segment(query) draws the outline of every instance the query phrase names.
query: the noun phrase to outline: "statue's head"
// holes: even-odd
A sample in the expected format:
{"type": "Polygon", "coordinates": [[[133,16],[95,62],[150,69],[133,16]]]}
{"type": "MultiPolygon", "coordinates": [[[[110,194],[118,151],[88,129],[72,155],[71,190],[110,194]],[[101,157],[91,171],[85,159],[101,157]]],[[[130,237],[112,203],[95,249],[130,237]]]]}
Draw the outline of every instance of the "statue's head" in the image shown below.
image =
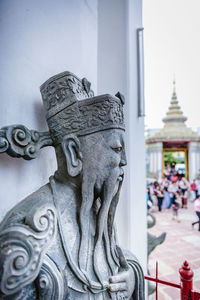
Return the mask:
{"type": "MultiPolygon", "coordinates": [[[[90,83],[84,78],[82,81],[70,72],[64,72],[51,78],[41,86],[41,91],[46,112],[46,117],[57,156],[58,164],[58,171],[69,180],[72,180],[79,186],[82,197],[79,214],[79,221],[81,233],[81,237],[79,253],[79,263],[81,270],[85,269],[84,260],[89,228],[89,218],[91,212],[96,206],[96,244],[94,250],[94,256],[97,260],[99,248],[99,244],[104,235],[107,252],[111,250],[108,244],[112,243],[113,222],[115,211],[118,201],[120,188],[123,180],[123,171],[122,167],[126,164],[124,137],[125,126],[124,125],[123,108],[124,100],[123,96],[118,92],[115,97],[107,94],[94,97],[93,91],[90,88],[90,83]]],[[[98,269],[96,273],[98,277],[98,269]]]]}
{"type": "Polygon", "coordinates": [[[82,81],[73,74],[69,72],[64,72],[52,77],[41,86],[41,92],[46,113],[46,117],[52,139],[56,150],[58,162],[58,167],[66,176],[75,177],[79,180],[88,177],[94,181],[95,192],[100,192],[105,181],[106,180],[115,176],[115,181],[119,183],[122,180],[123,174],[122,166],[126,165],[126,160],[124,146],[124,128],[123,108],[124,100],[123,96],[119,93],[115,96],[107,94],[95,97],[93,92],[90,88],[90,84],[85,77],[82,81]]]}

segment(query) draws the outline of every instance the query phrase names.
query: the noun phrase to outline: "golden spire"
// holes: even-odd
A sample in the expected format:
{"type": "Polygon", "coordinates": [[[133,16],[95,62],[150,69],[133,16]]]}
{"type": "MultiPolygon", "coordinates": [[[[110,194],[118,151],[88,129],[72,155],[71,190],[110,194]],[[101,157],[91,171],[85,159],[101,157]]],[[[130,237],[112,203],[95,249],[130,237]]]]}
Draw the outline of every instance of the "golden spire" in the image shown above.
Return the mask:
{"type": "Polygon", "coordinates": [[[158,133],[157,133],[152,137],[148,138],[148,141],[154,142],[157,141],[167,141],[165,140],[173,141],[173,139],[178,140],[195,140],[199,139],[199,137],[197,133],[192,131],[192,129],[187,127],[185,123],[187,119],[183,114],[183,113],[179,104],[178,101],[176,93],[176,82],[175,77],[174,75],[173,84],[173,90],[169,108],[164,119],[163,118],[164,126],[158,133]]]}
{"type": "Polygon", "coordinates": [[[180,107],[177,99],[176,90],[176,83],[175,78],[174,76],[173,85],[173,91],[171,100],[168,112],[167,112],[166,116],[163,120],[163,121],[166,125],[169,124],[170,124],[171,127],[172,123],[174,126],[181,123],[183,124],[187,119],[183,114],[180,107]]]}

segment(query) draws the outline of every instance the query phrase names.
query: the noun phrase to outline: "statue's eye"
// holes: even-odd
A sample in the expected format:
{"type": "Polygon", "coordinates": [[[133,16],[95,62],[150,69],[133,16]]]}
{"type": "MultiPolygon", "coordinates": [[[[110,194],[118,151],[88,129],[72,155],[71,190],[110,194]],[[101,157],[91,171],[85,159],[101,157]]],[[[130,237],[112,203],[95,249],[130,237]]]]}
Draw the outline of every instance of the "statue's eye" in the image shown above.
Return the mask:
{"type": "Polygon", "coordinates": [[[122,152],[123,148],[120,146],[115,146],[111,148],[113,149],[113,150],[118,153],[122,152]]]}

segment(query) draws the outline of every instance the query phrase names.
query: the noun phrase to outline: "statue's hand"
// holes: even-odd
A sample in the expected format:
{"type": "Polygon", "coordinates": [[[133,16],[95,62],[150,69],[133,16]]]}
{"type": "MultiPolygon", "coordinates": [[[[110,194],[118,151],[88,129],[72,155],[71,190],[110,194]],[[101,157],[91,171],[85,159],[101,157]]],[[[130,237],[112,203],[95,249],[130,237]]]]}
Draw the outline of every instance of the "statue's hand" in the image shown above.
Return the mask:
{"type": "Polygon", "coordinates": [[[133,293],[135,284],[135,279],[134,272],[131,267],[128,267],[128,270],[127,268],[123,271],[119,272],[117,275],[113,276],[111,276],[109,281],[110,281],[109,288],[112,297],[112,293],[114,293],[116,295],[117,292],[117,297],[113,297],[111,298],[118,299],[130,299],[133,293]]]}
{"type": "Polygon", "coordinates": [[[109,283],[110,281],[109,288],[111,295],[111,297],[114,292],[116,296],[112,297],[112,298],[117,300],[126,299],[130,299],[133,293],[135,286],[135,275],[133,270],[128,264],[125,258],[121,249],[117,245],[117,249],[120,265],[119,273],[117,275],[109,277],[109,283]]]}

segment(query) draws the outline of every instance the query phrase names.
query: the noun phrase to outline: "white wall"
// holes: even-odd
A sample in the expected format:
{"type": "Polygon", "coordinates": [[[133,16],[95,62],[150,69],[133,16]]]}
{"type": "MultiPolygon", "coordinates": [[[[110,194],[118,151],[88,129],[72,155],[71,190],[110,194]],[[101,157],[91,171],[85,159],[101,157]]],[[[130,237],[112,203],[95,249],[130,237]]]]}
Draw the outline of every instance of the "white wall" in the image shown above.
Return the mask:
{"type": "MultiPolygon", "coordinates": [[[[75,0],[71,1],[61,0],[57,1],[49,0],[21,0],[19,1],[8,0],[4,1],[0,1],[0,43],[1,47],[0,58],[0,106],[1,110],[0,127],[12,124],[21,124],[25,125],[30,129],[47,130],[39,88],[40,85],[51,76],[63,71],[68,70],[81,77],[86,77],[92,82],[92,86],[96,93],[97,79],[97,0],[75,0]]],[[[56,168],[54,150],[45,148],[41,152],[38,158],[32,161],[25,161],[22,159],[11,158],[3,154],[0,155],[0,201],[1,205],[0,214],[0,220],[13,205],[48,181],[49,176],[53,173],[56,168]]]]}
{"type": "Polygon", "coordinates": [[[125,111],[126,109],[126,137],[128,165],[126,166],[125,180],[120,202],[117,211],[117,220],[119,239],[122,245],[132,251],[138,257],[145,270],[146,266],[146,206],[145,179],[145,152],[144,129],[144,118],[138,118],[138,83],[137,60],[137,45],[136,30],[142,27],[142,1],[138,0],[128,0],[124,1],[118,0],[99,0],[98,55],[98,93],[110,93],[114,94],[118,91],[122,92],[126,98],[125,111]]]}

